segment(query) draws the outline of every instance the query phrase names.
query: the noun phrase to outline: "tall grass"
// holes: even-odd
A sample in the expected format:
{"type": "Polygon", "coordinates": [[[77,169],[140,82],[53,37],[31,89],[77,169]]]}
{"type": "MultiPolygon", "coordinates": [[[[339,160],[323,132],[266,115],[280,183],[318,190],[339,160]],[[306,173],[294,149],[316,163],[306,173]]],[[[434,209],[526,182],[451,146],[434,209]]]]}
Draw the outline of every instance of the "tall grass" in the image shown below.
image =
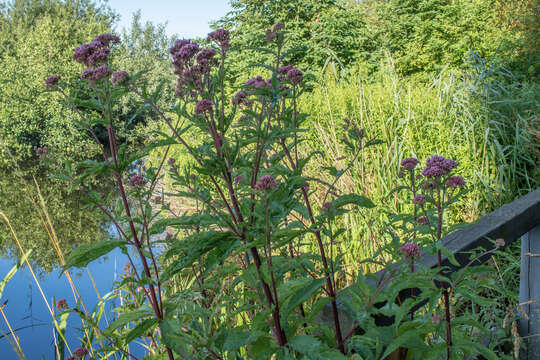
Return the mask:
{"type": "Polygon", "coordinates": [[[349,233],[341,244],[346,264],[354,270],[356,261],[373,253],[385,241],[383,235],[388,212],[399,213],[408,207],[399,194],[388,195],[397,184],[400,163],[403,158],[414,156],[422,160],[435,153],[456,159],[460,164],[461,173],[467,180],[470,191],[460,206],[450,217],[452,222],[474,221],[487,212],[494,209],[539,185],[539,175],[534,173],[538,158],[539,145],[532,129],[537,126],[540,112],[539,85],[519,83],[505,68],[477,61],[469,72],[443,71],[429,83],[399,78],[388,64],[375,80],[368,81],[353,73],[341,79],[325,76],[310,96],[305,96],[300,106],[302,111],[311,115],[306,126],[309,140],[304,145],[304,151],[321,151],[323,156],[311,163],[310,173],[322,173],[327,166],[343,167],[350,155],[339,139],[343,134],[344,118],[349,119],[365,130],[367,137],[381,139],[385,143],[365,149],[360,158],[348,174],[344,175],[337,185],[343,191],[362,192],[380,205],[379,210],[352,214],[347,218],[349,233]]]}

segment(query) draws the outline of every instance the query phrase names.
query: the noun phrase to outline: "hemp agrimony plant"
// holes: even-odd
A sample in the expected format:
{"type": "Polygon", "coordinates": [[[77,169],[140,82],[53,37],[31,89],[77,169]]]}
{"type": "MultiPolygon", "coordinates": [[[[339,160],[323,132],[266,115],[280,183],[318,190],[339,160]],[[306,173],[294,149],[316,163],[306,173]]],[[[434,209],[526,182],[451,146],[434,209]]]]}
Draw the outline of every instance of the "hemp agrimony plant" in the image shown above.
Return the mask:
{"type": "MultiPolygon", "coordinates": [[[[46,87],[59,93],[80,117],[80,127],[101,147],[101,158],[63,164],[58,176],[85,193],[90,204],[99,208],[113,225],[116,235],[108,240],[75,249],[65,267],[80,267],[118,247],[130,260],[115,295],[123,300],[116,319],[104,329],[99,328],[100,321],[62,303],[61,316],[70,311],[80,314],[93,335],[85,338],[80,354],[103,358],[114,352],[125,358],[136,358],[129,346],[134,340],[144,338],[150,359],[346,359],[381,359],[398,350],[409,359],[431,351],[437,355],[443,345],[449,354],[464,347],[453,329],[464,324],[452,317],[450,299],[457,295],[461,278],[452,281],[442,273],[442,249],[437,245],[443,234],[443,214],[464,184],[463,179],[447,176],[458,164],[442,157],[431,157],[422,173],[426,180],[418,185],[414,169],[419,161],[408,158],[402,166],[409,172],[415,207],[413,219],[421,228],[396,230],[409,240],[399,247],[405,259],[376,286],[369,285],[362,274],[350,289],[340,292],[337,279],[346,275],[335,243],[347,240],[342,215],[359,208],[371,208],[375,205],[363,195],[337,193],[335,185],[366,147],[378,144],[347,119],[343,143],[353,154],[343,169],[331,168],[319,177],[307,176],[306,165],[320,155],[302,151],[303,127],[308,116],[298,111],[298,100],[304,95],[309,77],[283,60],[288,57],[285,24],[279,23],[265,33],[267,48],[258,50],[273,54],[272,64],[254,64],[265,74],[250,79],[233,91],[225,85],[230,47],[230,33],[222,28],[210,33],[205,43],[178,39],[170,49],[173,72],[177,75],[176,102],[168,108],[160,107],[161,87],[150,93],[140,75],[110,69],[114,45],[121,39],[106,33],[77,48],[72,58],[86,67],[76,85],[85,91],[73,91],[55,75],[46,79],[46,87]],[[128,94],[135,96],[141,107],[150,108],[161,120],[166,131],[158,134],[141,151],[129,152],[125,144],[118,143],[115,105],[128,94]],[[435,247],[441,269],[415,268],[414,261],[429,246],[435,247]],[[445,343],[439,339],[435,321],[441,284],[446,334],[445,343]],[[115,194],[100,194],[90,185],[107,175],[115,181],[115,194]],[[167,156],[171,147],[180,147],[191,160],[183,163],[167,156]],[[166,148],[156,165],[149,161],[147,155],[160,146],[166,148]],[[379,328],[374,320],[378,316],[394,317],[394,325],[379,328]],[[412,352],[401,336],[405,333],[422,352],[412,352]],[[394,304],[404,289],[413,295],[399,305],[394,304]],[[106,128],[107,142],[101,142],[95,129],[106,128]],[[320,321],[318,313],[328,311],[331,321],[320,321]],[[427,302],[423,316],[414,316],[414,311],[427,302]],[[162,182],[168,183],[167,191],[158,192],[155,187],[162,182]],[[344,315],[351,317],[354,325],[345,327],[344,315]]],[[[48,153],[43,158],[52,161],[48,153]]]]}

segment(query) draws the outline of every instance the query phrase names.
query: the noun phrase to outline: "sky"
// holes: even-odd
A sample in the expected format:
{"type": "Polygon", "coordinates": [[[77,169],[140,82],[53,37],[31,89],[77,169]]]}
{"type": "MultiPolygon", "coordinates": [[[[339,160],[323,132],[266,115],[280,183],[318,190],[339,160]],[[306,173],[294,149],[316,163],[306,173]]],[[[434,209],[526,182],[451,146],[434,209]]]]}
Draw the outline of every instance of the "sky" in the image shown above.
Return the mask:
{"type": "Polygon", "coordinates": [[[118,0],[109,0],[108,2],[111,8],[115,10],[121,16],[118,26],[119,29],[126,27],[131,23],[132,14],[140,9],[142,22],[150,21],[154,23],[163,23],[167,22],[167,35],[177,34],[182,38],[205,36],[210,31],[209,22],[218,19],[227,13],[230,9],[229,0],[118,0]]]}

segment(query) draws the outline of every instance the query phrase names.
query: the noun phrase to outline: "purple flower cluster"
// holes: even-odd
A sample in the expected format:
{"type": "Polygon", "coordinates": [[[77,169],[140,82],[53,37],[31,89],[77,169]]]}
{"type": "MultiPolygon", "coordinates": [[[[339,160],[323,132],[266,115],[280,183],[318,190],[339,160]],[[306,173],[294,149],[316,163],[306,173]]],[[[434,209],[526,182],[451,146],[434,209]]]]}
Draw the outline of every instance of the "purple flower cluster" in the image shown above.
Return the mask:
{"type": "Polygon", "coordinates": [[[128,181],[130,185],[136,188],[140,187],[144,185],[146,181],[144,177],[141,175],[133,175],[128,181]]]}
{"type": "Polygon", "coordinates": [[[271,86],[271,80],[267,81],[262,78],[261,76],[259,76],[252,78],[248,79],[245,83],[246,86],[250,86],[258,88],[262,88],[265,87],[270,88],[271,86]]]}
{"type": "Polygon", "coordinates": [[[448,178],[445,183],[447,187],[454,189],[458,187],[462,187],[465,186],[465,180],[460,176],[452,176],[448,178]]]}
{"type": "Polygon", "coordinates": [[[113,43],[119,43],[120,37],[107,33],[98,36],[91,42],[87,44],[84,44],[76,48],[73,55],[74,60],[87,66],[88,68],[83,71],[80,78],[88,80],[91,84],[108,76],[112,73],[107,66],[108,59],[110,52],[109,46],[113,43]]]}
{"type": "Polygon", "coordinates": [[[81,78],[84,79],[88,80],[92,83],[93,83],[97,80],[103,79],[111,74],[111,70],[109,69],[107,65],[101,65],[101,66],[94,68],[89,68],[85,69],[81,75],[81,78]]]}
{"type": "Polygon", "coordinates": [[[178,75],[176,91],[177,95],[184,95],[186,92],[186,85],[190,85],[198,91],[202,90],[204,76],[210,72],[212,66],[218,64],[215,58],[216,52],[214,49],[201,49],[199,44],[186,39],[182,39],[175,42],[169,51],[172,56],[172,62],[174,69],[174,73],[178,75]]]}
{"type": "Polygon", "coordinates": [[[49,89],[56,87],[60,79],[60,76],[56,75],[52,75],[48,77],[47,77],[45,81],[46,88],[49,89]]]}
{"type": "Polygon", "coordinates": [[[407,242],[402,246],[398,249],[403,255],[405,259],[413,259],[413,260],[418,258],[421,256],[421,252],[417,244],[411,242],[407,242]]]}
{"type": "Polygon", "coordinates": [[[255,185],[255,187],[254,185],[255,190],[266,192],[275,189],[279,187],[279,185],[276,181],[273,176],[269,175],[264,175],[259,178],[259,179],[255,185]]]}
{"type": "Polygon", "coordinates": [[[112,43],[118,43],[120,40],[120,38],[111,34],[103,34],[98,36],[91,42],[87,44],[84,44],[76,48],[73,55],[73,59],[89,67],[94,67],[98,65],[103,64],[107,62],[110,51],[109,45],[112,43]]]}
{"type": "Polygon", "coordinates": [[[454,160],[445,158],[443,156],[435,155],[426,160],[426,166],[421,173],[427,178],[432,178],[439,177],[443,176],[447,174],[458,165],[454,160]]]}
{"type": "Polygon", "coordinates": [[[418,165],[419,161],[415,158],[405,158],[401,163],[401,165],[405,170],[410,171],[411,171],[418,165]]]}
{"type": "Polygon", "coordinates": [[[294,85],[297,85],[301,83],[303,79],[303,73],[299,70],[295,68],[293,68],[289,70],[286,75],[287,79],[294,85]]]}
{"type": "Polygon", "coordinates": [[[129,79],[129,75],[127,71],[125,71],[121,70],[123,71],[118,71],[113,73],[111,77],[111,81],[113,85],[117,86],[118,85],[122,85],[126,84],[129,79]]]}
{"type": "Polygon", "coordinates": [[[231,101],[233,105],[242,105],[248,107],[252,105],[252,101],[248,99],[248,95],[246,92],[241,90],[237,92],[231,101]]]}
{"type": "Polygon", "coordinates": [[[207,41],[215,41],[223,50],[227,50],[229,48],[230,34],[228,30],[222,29],[217,29],[217,30],[208,34],[207,41]]]}
{"type": "Polygon", "coordinates": [[[195,113],[199,115],[211,111],[213,106],[211,101],[206,99],[204,99],[197,102],[195,110],[195,113]]]}

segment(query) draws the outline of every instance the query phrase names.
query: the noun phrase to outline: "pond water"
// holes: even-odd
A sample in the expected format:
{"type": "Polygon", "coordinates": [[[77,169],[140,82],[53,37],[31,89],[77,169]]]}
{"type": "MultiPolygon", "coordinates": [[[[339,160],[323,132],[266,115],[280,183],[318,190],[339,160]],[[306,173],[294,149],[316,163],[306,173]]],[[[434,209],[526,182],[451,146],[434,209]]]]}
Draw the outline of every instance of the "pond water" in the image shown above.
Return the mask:
{"type": "MultiPolygon", "coordinates": [[[[4,311],[12,327],[18,335],[23,352],[28,360],[41,359],[51,360],[56,359],[53,341],[53,327],[50,314],[27,266],[19,270],[6,286],[0,303],[7,301],[4,311]]],[[[118,250],[110,253],[104,258],[90,263],[88,267],[95,282],[100,295],[104,295],[112,290],[113,283],[120,275],[127,260],[126,256],[118,250]]],[[[39,282],[50,304],[53,304],[53,299],[65,298],[70,306],[74,306],[74,299],[67,280],[57,268],[49,273],[42,273],[38,275],[39,282]]],[[[90,277],[85,268],[70,272],[87,308],[90,312],[98,302],[98,298],[90,277]]],[[[67,337],[69,345],[72,350],[80,346],[78,338],[80,334],[80,319],[72,314],[68,321],[67,337]]],[[[3,336],[0,340],[0,360],[19,359],[9,341],[3,336]]],[[[0,278],[4,277],[15,264],[15,260],[2,258],[0,262],[0,278]]],[[[4,320],[0,318],[0,329],[5,335],[10,333],[4,320]]],[[[142,356],[143,352],[139,345],[134,344],[131,349],[134,354],[142,356]]],[[[107,308],[110,320],[111,316],[110,310],[115,306],[111,302],[107,308]]]]}

